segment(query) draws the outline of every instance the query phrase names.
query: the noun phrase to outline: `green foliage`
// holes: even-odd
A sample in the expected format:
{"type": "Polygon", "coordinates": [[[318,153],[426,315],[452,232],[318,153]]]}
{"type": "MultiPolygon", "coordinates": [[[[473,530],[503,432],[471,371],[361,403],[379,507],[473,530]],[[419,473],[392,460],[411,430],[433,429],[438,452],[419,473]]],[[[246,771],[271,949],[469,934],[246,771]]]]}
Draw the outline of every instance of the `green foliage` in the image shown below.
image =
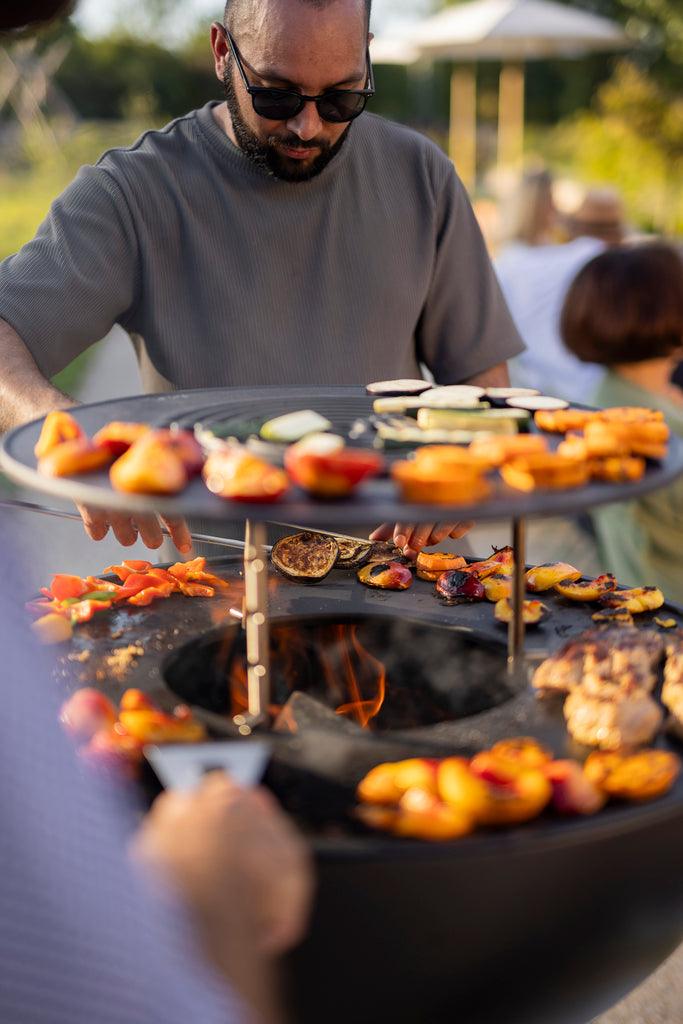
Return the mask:
{"type": "Polygon", "coordinates": [[[629,61],[621,61],[612,79],[599,90],[593,110],[579,113],[558,126],[550,135],[544,153],[557,167],[585,182],[615,185],[622,191],[632,218],[639,227],[669,234],[683,234],[683,98],[669,92],[629,61]]]}

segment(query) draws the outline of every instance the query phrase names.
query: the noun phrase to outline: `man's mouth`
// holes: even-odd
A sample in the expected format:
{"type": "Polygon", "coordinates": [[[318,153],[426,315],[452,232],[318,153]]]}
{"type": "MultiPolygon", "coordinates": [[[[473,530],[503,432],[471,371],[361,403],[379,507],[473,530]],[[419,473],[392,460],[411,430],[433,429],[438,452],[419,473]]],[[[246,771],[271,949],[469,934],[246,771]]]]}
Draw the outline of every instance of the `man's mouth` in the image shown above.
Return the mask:
{"type": "Polygon", "coordinates": [[[303,147],[292,147],[283,145],[279,147],[281,152],[288,158],[302,161],[317,156],[319,152],[319,148],[303,147]]]}

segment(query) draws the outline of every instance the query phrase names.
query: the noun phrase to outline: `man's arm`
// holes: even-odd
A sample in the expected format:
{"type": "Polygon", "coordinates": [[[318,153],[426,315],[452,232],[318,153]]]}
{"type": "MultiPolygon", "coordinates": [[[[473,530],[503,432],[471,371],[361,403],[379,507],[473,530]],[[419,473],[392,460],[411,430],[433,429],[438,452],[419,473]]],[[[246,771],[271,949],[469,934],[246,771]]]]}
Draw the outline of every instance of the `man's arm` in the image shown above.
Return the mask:
{"type": "MultiPolygon", "coordinates": [[[[76,405],[75,400],[54,387],[41,373],[33,357],[16,331],[5,321],[0,318],[0,365],[3,369],[0,379],[0,432],[4,432],[23,423],[45,415],[51,411],[76,405]]],[[[164,539],[157,519],[153,516],[138,516],[134,518],[80,505],[79,510],[83,519],[85,530],[92,540],[102,540],[111,528],[120,543],[125,546],[133,545],[139,537],[151,550],[160,547],[164,539]]],[[[184,519],[162,519],[177,547],[182,553],[191,551],[191,539],[184,519]]]]}
{"type": "Polygon", "coordinates": [[[474,385],[486,388],[491,387],[508,387],[510,383],[508,367],[506,361],[496,365],[487,370],[475,375],[463,382],[467,384],[474,385]]]}
{"type": "Polygon", "coordinates": [[[74,404],[74,400],[53,386],[40,371],[33,357],[19,335],[8,323],[0,318],[0,363],[2,370],[0,377],[0,432],[4,432],[25,422],[44,415],[53,410],[68,407],[74,404]]]}

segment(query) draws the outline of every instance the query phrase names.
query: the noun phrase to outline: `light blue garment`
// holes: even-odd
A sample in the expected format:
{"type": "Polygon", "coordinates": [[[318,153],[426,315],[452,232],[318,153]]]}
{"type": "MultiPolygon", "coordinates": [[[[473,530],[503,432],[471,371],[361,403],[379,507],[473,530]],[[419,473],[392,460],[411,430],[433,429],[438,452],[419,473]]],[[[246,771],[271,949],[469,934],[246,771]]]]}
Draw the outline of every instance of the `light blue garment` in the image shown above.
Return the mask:
{"type": "Polygon", "coordinates": [[[583,363],[568,350],[561,339],[559,329],[560,312],[568,289],[579,270],[604,249],[604,242],[591,238],[579,238],[566,244],[533,246],[518,242],[511,243],[501,251],[494,264],[503,293],[518,330],[528,349],[509,362],[512,385],[536,388],[543,394],[561,397],[573,403],[585,403],[598,386],[604,374],[604,369],[596,364],[583,363]]]}
{"type": "MultiPolygon", "coordinates": [[[[133,871],[125,855],[125,843],[133,822],[130,806],[105,794],[79,767],[72,749],[56,722],[61,695],[51,673],[46,654],[36,648],[22,603],[21,581],[4,562],[0,585],[0,632],[2,655],[2,712],[0,716],[0,1021],[4,1024],[238,1024],[246,1016],[218,977],[200,962],[190,924],[168,893],[144,883],[133,871]]],[[[6,523],[0,518],[4,553],[13,550],[6,523]]]]}

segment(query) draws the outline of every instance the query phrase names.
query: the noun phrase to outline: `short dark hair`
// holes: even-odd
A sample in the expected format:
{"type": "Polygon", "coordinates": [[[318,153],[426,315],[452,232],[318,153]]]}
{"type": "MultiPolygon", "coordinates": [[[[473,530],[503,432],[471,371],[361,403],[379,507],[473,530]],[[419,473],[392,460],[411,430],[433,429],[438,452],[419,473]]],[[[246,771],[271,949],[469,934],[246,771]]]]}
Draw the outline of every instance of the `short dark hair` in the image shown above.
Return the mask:
{"type": "MultiPolygon", "coordinates": [[[[226,28],[230,28],[234,22],[235,16],[244,0],[227,0],[224,12],[224,24],[226,28]]],[[[322,8],[328,5],[333,0],[301,0],[315,7],[322,8]]],[[[369,28],[371,14],[372,0],[363,0],[366,9],[367,23],[369,28]]]]}
{"type": "Polygon", "coordinates": [[[560,317],[560,331],[565,344],[580,360],[609,366],[668,356],[683,344],[683,260],[680,253],[670,245],[659,242],[610,249],[590,261],[579,273],[568,290],[560,317]]]}
{"type": "Polygon", "coordinates": [[[71,13],[75,0],[3,0],[0,11],[0,32],[19,30],[47,23],[56,18],[71,13]]]}

